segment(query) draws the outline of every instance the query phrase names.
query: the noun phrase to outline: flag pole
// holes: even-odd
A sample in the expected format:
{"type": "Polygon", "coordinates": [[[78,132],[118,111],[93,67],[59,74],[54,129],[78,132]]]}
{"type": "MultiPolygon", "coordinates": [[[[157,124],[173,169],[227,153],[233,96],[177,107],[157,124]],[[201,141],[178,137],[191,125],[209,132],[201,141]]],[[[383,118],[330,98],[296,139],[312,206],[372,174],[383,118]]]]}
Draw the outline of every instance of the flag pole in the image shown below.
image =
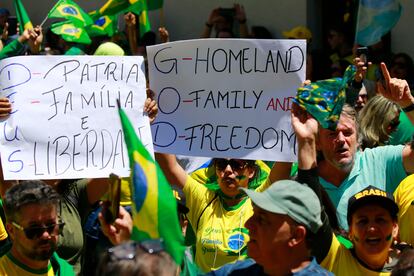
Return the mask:
{"type": "MultiPolygon", "coordinates": [[[[40,27],[43,27],[44,23],[47,21],[50,11],[49,11],[46,16],[43,20],[40,25],[40,27]]],[[[56,4],[60,2],[58,1],[57,1],[52,8],[53,9],[56,5],[56,4]]]]}
{"type": "Polygon", "coordinates": [[[48,13],[42,22],[41,21],[40,27],[42,27],[47,20],[48,18],[48,13]]]}

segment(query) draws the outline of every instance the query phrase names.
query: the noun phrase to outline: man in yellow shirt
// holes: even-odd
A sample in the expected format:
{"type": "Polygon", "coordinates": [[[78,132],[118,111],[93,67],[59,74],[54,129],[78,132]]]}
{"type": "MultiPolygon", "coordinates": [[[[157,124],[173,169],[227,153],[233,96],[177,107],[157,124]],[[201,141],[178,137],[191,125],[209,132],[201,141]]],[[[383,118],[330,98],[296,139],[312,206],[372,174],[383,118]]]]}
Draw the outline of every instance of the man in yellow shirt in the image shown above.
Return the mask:
{"type": "Polygon", "coordinates": [[[67,262],[59,258],[55,252],[57,246],[58,236],[63,229],[64,223],[58,217],[60,198],[51,186],[47,185],[41,181],[25,181],[20,184],[14,186],[8,190],[4,198],[4,205],[7,221],[6,228],[12,241],[12,245],[9,251],[0,258],[0,275],[74,275],[72,268],[67,262]]]}

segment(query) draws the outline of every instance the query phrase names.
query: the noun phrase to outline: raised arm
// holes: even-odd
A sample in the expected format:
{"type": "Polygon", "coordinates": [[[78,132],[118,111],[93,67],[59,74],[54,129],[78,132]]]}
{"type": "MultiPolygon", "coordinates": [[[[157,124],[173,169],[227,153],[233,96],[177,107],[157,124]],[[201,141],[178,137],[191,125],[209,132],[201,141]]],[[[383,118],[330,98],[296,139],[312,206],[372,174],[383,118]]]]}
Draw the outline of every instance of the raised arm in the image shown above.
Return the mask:
{"type": "Polygon", "coordinates": [[[247,24],[247,20],[245,10],[243,5],[238,4],[234,4],[235,13],[235,17],[239,24],[239,32],[240,38],[248,38],[249,36],[247,24]]]}
{"type": "Polygon", "coordinates": [[[285,179],[289,179],[291,171],[292,165],[292,163],[290,162],[279,162],[279,161],[274,163],[271,170],[269,174],[269,182],[272,183],[276,182],[276,181],[285,179]]]}
{"type": "MultiPolygon", "coordinates": [[[[399,79],[395,78],[391,78],[387,68],[385,64],[381,62],[381,68],[383,76],[385,81],[385,86],[378,82],[378,89],[381,95],[382,95],[400,106],[410,120],[414,126],[414,98],[411,93],[410,89],[406,80],[399,79]]],[[[407,173],[410,174],[414,173],[414,149],[410,145],[406,145],[403,150],[403,165],[407,173]]]]}
{"type": "Polygon", "coordinates": [[[182,189],[183,189],[187,180],[188,175],[185,171],[178,163],[175,155],[171,154],[159,153],[155,153],[155,158],[158,163],[163,171],[168,181],[171,185],[175,185],[182,189]]]}
{"type": "MultiPolygon", "coordinates": [[[[320,200],[322,199],[321,194],[321,189],[317,172],[316,145],[316,140],[318,129],[318,124],[316,120],[305,111],[295,104],[292,106],[292,113],[291,117],[292,125],[296,135],[298,146],[298,182],[308,184],[317,195],[320,200]]],[[[327,256],[332,242],[333,234],[328,218],[323,205],[321,202],[322,213],[321,218],[323,225],[314,238],[315,244],[312,244],[312,253],[316,258],[319,263],[327,256]]]]}

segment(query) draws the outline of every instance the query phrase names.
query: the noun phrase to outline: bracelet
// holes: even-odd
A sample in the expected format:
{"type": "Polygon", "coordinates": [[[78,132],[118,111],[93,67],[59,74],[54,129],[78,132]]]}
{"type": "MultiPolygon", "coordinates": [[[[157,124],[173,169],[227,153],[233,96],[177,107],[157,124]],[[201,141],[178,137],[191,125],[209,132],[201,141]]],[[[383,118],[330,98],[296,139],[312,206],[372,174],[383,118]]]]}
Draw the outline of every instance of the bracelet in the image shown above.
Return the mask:
{"type": "Polygon", "coordinates": [[[414,110],[414,103],[404,108],[401,109],[406,113],[407,113],[414,110]]]}
{"type": "Polygon", "coordinates": [[[204,24],[209,28],[211,29],[213,26],[213,24],[210,24],[207,22],[204,24]]]}
{"type": "Polygon", "coordinates": [[[245,24],[247,20],[245,19],[241,20],[239,20],[239,24],[245,24]]]}

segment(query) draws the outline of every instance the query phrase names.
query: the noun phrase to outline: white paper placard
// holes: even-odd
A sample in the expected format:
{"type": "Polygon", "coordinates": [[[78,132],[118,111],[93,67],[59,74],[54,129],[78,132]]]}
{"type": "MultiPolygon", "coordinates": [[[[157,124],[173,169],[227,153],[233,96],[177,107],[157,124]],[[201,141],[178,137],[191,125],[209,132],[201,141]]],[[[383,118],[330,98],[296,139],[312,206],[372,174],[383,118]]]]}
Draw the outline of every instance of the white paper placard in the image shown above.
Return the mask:
{"type": "Polygon", "coordinates": [[[13,112],[1,125],[1,155],[3,171],[5,179],[50,179],[108,177],[112,172],[125,177],[129,174],[129,162],[116,102],[119,98],[120,105],[126,112],[143,143],[152,154],[153,149],[148,117],[143,112],[143,107],[146,97],[146,85],[143,57],[87,56],[20,56],[0,61],[0,97],[8,97],[12,103],[13,112]]]}
{"type": "Polygon", "coordinates": [[[147,47],[151,89],[156,93],[159,111],[156,122],[151,126],[155,151],[196,156],[218,157],[289,161],[296,160],[295,136],[290,123],[290,112],[293,98],[296,94],[297,88],[304,82],[306,65],[306,40],[260,40],[238,39],[200,39],[196,40],[181,41],[147,47]]]}

